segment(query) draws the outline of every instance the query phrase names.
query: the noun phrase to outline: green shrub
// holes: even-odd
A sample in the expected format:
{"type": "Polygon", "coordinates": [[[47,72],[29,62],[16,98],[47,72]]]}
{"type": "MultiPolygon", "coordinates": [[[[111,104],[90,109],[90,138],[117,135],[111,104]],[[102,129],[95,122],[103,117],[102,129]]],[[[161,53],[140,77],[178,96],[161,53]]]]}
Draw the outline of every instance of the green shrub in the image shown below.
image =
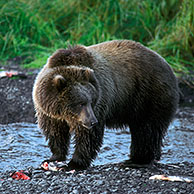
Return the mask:
{"type": "Polygon", "coordinates": [[[194,10],[194,2],[190,0],[98,0],[94,1],[88,0],[27,0],[0,0],[0,62],[18,56],[22,56],[27,67],[39,67],[45,63],[48,56],[58,48],[63,48],[70,44],[80,44],[89,45],[104,41],[115,39],[132,39],[140,42],[159,52],[162,56],[166,58],[172,67],[178,72],[188,72],[193,68],[194,60],[194,22],[193,18],[194,10]]]}

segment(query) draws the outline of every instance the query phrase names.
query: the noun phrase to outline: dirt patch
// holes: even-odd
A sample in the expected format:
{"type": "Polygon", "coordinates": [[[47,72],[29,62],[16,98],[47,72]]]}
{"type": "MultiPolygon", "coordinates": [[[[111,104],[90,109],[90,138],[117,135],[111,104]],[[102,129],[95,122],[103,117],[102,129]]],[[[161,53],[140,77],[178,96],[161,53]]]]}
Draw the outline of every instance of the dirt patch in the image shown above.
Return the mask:
{"type": "Polygon", "coordinates": [[[9,123],[22,122],[35,122],[34,111],[34,109],[32,103],[32,88],[35,76],[36,75],[28,75],[26,79],[14,78],[15,79],[9,78],[2,78],[0,81],[0,109],[2,110],[0,113],[0,123],[5,124],[9,123]]]}

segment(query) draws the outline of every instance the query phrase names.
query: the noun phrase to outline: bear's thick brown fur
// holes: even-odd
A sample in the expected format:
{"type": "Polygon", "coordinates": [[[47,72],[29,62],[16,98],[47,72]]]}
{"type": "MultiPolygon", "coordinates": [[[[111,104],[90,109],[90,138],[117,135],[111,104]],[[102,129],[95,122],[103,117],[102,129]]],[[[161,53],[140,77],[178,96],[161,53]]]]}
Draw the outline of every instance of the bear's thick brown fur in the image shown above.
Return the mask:
{"type": "Polygon", "coordinates": [[[48,59],[47,63],[39,73],[35,82],[33,92],[33,99],[39,126],[43,131],[46,137],[49,141],[49,146],[53,154],[50,160],[65,160],[68,150],[72,130],[75,134],[75,150],[72,158],[68,165],[68,169],[83,169],[88,167],[95,158],[99,150],[103,140],[104,128],[120,128],[129,127],[131,135],[130,159],[126,165],[133,166],[143,166],[160,159],[162,142],[165,133],[176,111],[179,98],[179,91],[176,78],[172,70],[164,59],[156,53],[138,43],[128,40],[115,40],[87,47],[83,46],[77,46],[66,49],[61,49],[57,51],[48,59]]]}

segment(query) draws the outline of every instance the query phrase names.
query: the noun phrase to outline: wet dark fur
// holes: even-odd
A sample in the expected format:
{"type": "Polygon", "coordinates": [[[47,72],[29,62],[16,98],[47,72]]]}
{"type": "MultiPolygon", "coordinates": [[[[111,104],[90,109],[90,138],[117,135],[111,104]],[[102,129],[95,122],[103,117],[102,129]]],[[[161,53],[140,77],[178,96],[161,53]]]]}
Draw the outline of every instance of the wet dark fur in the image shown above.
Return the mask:
{"type": "Polygon", "coordinates": [[[68,165],[69,169],[80,169],[87,168],[96,156],[102,144],[104,131],[105,126],[111,128],[117,128],[130,127],[132,141],[130,149],[130,158],[131,163],[139,165],[147,164],[160,159],[162,142],[165,133],[176,111],[179,98],[177,82],[175,77],[171,69],[164,59],[154,52],[136,42],[124,40],[125,41],[111,41],[88,47],[78,46],[68,49],[62,49],[57,51],[49,58],[47,63],[39,74],[34,85],[33,98],[37,114],[38,122],[39,126],[43,131],[46,137],[49,141],[49,146],[53,154],[50,160],[65,160],[68,151],[70,135],[70,131],[75,131],[75,151],[71,160],[68,165]],[[90,129],[83,127],[78,121],[79,110],[80,104],[86,104],[90,103],[95,116],[98,120],[98,124],[90,129]],[[56,79],[56,75],[60,75],[56,79]]]}

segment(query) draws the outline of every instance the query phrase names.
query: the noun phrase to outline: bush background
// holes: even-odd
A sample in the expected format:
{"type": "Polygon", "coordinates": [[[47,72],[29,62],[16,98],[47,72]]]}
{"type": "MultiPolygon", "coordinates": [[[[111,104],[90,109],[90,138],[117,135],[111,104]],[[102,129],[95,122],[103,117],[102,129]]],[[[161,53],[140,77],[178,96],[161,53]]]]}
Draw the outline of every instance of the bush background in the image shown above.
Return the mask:
{"type": "Polygon", "coordinates": [[[109,40],[118,39],[132,39],[140,42],[162,55],[169,63],[178,74],[188,74],[194,71],[194,0],[100,0],[32,0],[0,0],[0,62],[6,64],[6,60],[19,56],[23,57],[23,63],[25,67],[37,68],[45,64],[47,57],[54,51],[59,48],[63,48],[70,44],[80,44],[89,45],[109,40]]]}

